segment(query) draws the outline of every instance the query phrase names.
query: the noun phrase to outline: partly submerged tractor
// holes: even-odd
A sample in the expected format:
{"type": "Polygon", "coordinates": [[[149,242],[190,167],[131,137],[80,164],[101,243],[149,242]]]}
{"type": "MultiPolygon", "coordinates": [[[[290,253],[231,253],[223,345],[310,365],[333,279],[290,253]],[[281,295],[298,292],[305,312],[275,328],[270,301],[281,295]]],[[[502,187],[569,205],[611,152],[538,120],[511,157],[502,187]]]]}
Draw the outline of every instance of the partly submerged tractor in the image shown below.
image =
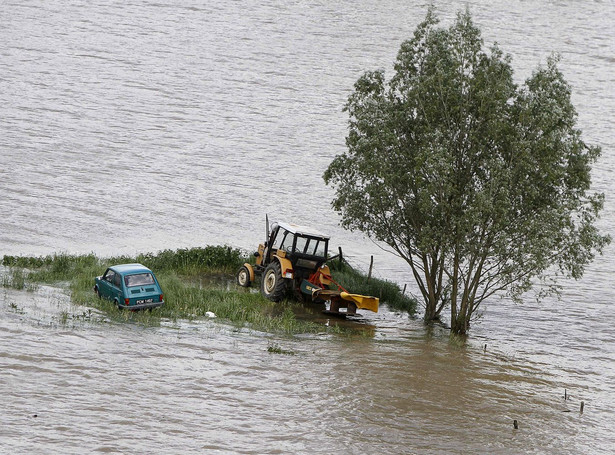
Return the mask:
{"type": "Polygon", "coordinates": [[[265,243],[259,245],[254,266],[246,262],[237,273],[237,284],[248,288],[254,281],[256,275],[261,275],[261,294],[270,300],[278,303],[291,291],[300,301],[305,296],[309,296],[313,302],[322,303],[329,302],[329,308],[325,313],[344,317],[356,314],[356,309],[365,309],[378,312],[379,298],[352,294],[332,279],[329,267],[326,264],[328,251],[329,237],[311,228],[290,223],[274,223],[270,229],[267,221],[267,233],[265,243]]]}

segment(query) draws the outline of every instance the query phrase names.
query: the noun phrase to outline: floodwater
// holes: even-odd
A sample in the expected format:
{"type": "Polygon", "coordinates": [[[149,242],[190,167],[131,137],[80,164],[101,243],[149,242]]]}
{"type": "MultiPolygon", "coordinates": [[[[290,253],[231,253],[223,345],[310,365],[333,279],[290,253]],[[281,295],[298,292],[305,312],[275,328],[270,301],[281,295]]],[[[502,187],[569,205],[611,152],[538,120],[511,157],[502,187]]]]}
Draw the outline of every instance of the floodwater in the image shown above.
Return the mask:
{"type": "MultiPolygon", "coordinates": [[[[93,253],[107,255],[216,244],[252,249],[263,237],[265,216],[314,225],[329,233],[352,263],[365,268],[374,254],[376,275],[413,287],[405,264],[357,234],[343,231],[329,205],[333,193],[320,178],[332,157],[343,151],[347,116],[341,110],[355,80],[367,69],[391,68],[396,51],[424,16],[427,3],[395,1],[206,1],[46,2],[37,0],[0,2],[0,254],[93,253]]],[[[445,328],[426,329],[419,321],[384,308],[378,315],[366,314],[366,335],[347,338],[324,334],[287,338],[233,328],[217,321],[162,321],[158,328],[117,323],[90,309],[74,306],[62,290],[44,287],[32,292],[0,289],[0,453],[362,453],[607,454],[614,444],[615,371],[613,245],[587,269],[584,280],[565,283],[562,298],[516,305],[505,299],[488,301],[465,346],[450,341],[445,328]]],[[[611,1],[475,1],[434,2],[444,24],[468,4],[488,43],[496,42],[511,55],[519,82],[555,51],[562,55],[560,66],[571,85],[585,141],[604,147],[594,171],[594,187],[608,195],[601,228],[612,233],[615,220],[613,189],[615,93],[615,7],[611,1]]]]}

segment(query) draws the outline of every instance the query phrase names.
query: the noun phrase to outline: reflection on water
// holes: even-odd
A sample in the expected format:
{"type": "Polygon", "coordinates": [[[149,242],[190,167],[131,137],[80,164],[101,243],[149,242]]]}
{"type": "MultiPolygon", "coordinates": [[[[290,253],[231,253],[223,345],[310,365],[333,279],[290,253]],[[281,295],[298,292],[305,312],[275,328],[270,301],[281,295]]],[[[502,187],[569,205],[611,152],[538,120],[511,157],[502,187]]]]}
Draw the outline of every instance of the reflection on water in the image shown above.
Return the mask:
{"type": "MultiPolygon", "coordinates": [[[[425,15],[425,5],[405,2],[244,1],[179,4],[168,2],[55,4],[33,1],[0,3],[0,254],[48,254],[61,251],[114,255],[226,243],[249,251],[262,240],[264,215],[317,226],[344,248],[344,256],[365,267],[374,254],[377,276],[407,283],[408,267],[356,233],[343,232],[329,206],[332,190],[323,186],[321,175],[334,155],[343,152],[347,116],[341,109],[358,76],[366,69],[390,68],[400,44],[425,15]]],[[[236,329],[211,321],[162,321],[160,328],[114,323],[103,315],[70,305],[65,294],[48,287],[34,293],[0,289],[0,391],[4,406],[0,418],[0,445],[5,452],[219,453],[610,453],[615,358],[611,278],[615,272],[612,245],[578,283],[567,283],[562,299],[516,305],[505,299],[488,302],[466,345],[449,340],[448,332],[386,309],[354,322],[313,317],[323,324],[323,334],[283,339],[236,329]],[[343,337],[324,331],[335,324],[356,325],[359,335],[343,337]],[[266,350],[272,341],[296,355],[279,355],[266,350]]],[[[608,193],[602,228],[613,232],[615,217],[611,194],[615,139],[610,121],[615,116],[613,27],[615,8],[606,2],[514,2],[473,0],[469,2],[434,2],[445,23],[468,4],[489,43],[496,41],[510,54],[520,82],[554,50],[562,55],[561,67],[572,88],[586,142],[603,146],[604,155],[594,170],[596,190],[608,193]]]]}

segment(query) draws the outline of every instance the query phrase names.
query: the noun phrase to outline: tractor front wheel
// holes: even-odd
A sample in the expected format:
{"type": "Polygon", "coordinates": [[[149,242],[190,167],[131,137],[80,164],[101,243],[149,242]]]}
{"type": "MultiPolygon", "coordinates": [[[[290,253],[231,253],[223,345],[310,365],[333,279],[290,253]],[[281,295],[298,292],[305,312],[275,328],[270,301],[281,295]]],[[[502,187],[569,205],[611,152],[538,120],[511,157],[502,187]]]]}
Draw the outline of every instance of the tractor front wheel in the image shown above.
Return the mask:
{"type": "Polygon", "coordinates": [[[285,281],[282,277],[280,263],[275,261],[268,265],[263,274],[261,282],[261,292],[263,296],[272,301],[277,302],[282,300],[287,290],[285,281]]]}
{"type": "Polygon", "coordinates": [[[250,273],[247,267],[245,265],[240,268],[240,269],[237,274],[236,278],[239,285],[243,287],[250,287],[251,283],[250,278],[250,273]]]}

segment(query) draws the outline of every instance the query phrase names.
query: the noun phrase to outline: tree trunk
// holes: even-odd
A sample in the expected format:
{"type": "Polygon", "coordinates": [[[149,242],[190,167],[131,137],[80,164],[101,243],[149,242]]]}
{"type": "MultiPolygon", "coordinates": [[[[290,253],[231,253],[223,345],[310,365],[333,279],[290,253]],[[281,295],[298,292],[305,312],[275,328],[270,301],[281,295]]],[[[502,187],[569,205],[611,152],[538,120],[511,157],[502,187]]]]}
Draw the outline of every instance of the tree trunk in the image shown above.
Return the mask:
{"type": "Polygon", "coordinates": [[[426,296],[425,301],[426,305],[424,317],[424,322],[431,322],[439,319],[439,315],[437,312],[437,301],[430,296],[426,296]]]}
{"type": "Polygon", "coordinates": [[[422,257],[424,276],[424,282],[425,286],[421,287],[421,291],[426,305],[424,318],[425,322],[430,322],[439,319],[438,303],[439,287],[437,278],[438,274],[437,257],[431,257],[431,264],[428,255],[422,257]]]}
{"type": "Polygon", "coordinates": [[[436,294],[434,291],[435,285],[435,280],[430,276],[426,276],[427,292],[424,292],[423,295],[426,305],[424,318],[425,322],[430,322],[438,319],[437,305],[437,301],[436,294]]]}
{"type": "Polygon", "coordinates": [[[455,314],[451,311],[451,329],[452,333],[459,335],[466,335],[469,329],[470,325],[470,319],[471,315],[468,313],[467,308],[455,314]]]}

